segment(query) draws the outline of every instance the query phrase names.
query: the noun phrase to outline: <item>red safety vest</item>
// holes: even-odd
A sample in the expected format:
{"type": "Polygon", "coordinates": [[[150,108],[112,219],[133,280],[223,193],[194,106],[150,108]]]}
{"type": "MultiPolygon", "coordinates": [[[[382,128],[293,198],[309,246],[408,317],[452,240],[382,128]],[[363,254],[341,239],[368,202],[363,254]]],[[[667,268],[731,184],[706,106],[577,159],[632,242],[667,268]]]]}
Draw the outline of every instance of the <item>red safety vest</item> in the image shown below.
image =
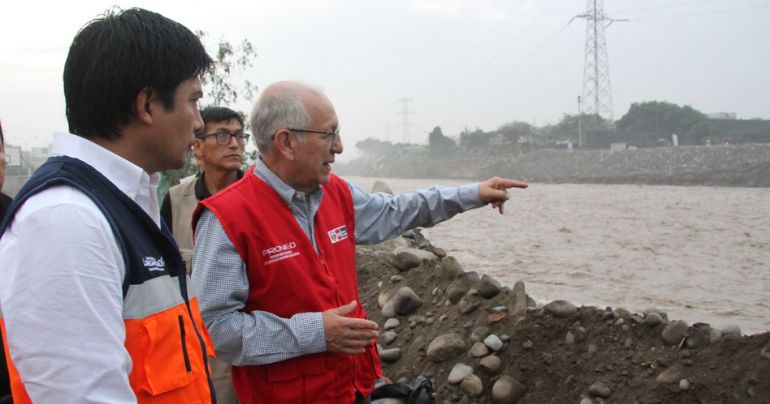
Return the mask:
{"type": "MultiPolygon", "coordinates": [[[[318,254],[281,197],[263,181],[254,175],[252,168],[242,179],[225,190],[201,202],[216,215],[247,267],[250,290],[244,311],[262,310],[287,318],[298,313],[325,311],[357,300],[359,304],[350,317],[367,318],[359,300],[355,260],[355,217],[350,189],[347,183],[332,174],[329,184],[323,185],[323,199],[314,221],[318,254]]],[[[381,376],[381,367],[375,344],[371,344],[363,354],[355,355],[324,353],[308,355],[267,365],[245,366],[234,366],[232,371],[235,388],[241,403],[340,403],[353,402],[356,390],[367,396],[372,392],[375,379],[381,376]]]]}

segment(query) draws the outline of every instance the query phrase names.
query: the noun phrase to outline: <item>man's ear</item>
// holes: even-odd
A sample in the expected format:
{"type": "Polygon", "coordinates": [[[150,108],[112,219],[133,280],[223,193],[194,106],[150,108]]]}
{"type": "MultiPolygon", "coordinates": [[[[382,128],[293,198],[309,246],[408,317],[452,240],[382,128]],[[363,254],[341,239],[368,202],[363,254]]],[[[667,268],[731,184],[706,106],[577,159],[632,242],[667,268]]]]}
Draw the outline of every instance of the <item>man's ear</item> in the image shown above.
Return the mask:
{"type": "Polygon", "coordinates": [[[203,153],[203,140],[198,138],[197,137],[194,141],[192,148],[194,156],[197,158],[195,159],[199,161],[202,159],[203,153]]]}
{"type": "Polygon", "coordinates": [[[139,92],[139,93],[136,97],[134,107],[138,121],[145,124],[152,124],[152,114],[153,102],[157,100],[156,93],[153,89],[146,87],[139,92]]]}
{"type": "Polygon", "coordinates": [[[275,133],[273,140],[273,145],[274,151],[278,153],[283,156],[286,160],[290,161],[294,161],[295,157],[295,149],[299,141],[296,137],[292,136],[290,131],[286,129],[282,129],[275,133]]]}

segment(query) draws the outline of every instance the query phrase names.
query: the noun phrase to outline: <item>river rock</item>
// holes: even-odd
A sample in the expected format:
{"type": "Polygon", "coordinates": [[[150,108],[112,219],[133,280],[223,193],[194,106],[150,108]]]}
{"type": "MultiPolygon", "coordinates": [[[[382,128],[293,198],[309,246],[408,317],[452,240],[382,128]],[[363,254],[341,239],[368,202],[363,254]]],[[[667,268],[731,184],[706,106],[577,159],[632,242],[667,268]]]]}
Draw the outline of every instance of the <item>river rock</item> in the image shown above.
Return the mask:
{"type": "Polygon", "coordinates": [[[474,342],[480,342],[489,335],[491,331],[488,327],[484,326],[481,326],[474,328],[470,336],[470,340],[474,342]]]}
{"type": "Polygon", "coordinates": [[[392,298],[396,291],[396,289],[385,289],[379,293],[377,300],[378,306],[382,309],[388,301],[392,298]]]}
{"type": "Polygon", "coordinates": [[[385,362],[394,362],[401,358],[401,348],[396,348],[384,349],[380,348],[379,351],[380,359],[385,362]]]}
{"type": "Polygon", "coordinates": [[[383,399],[379,399],[373,400],[370,402],[373,404],[406,404],[406,400],[404,399],[392,398],[381,398],[383,399]]]}
{"type": "Polygon", "coordinates": [[[550,313],[557,317],[567,317],[577,312],[577,307],[573,304],[567,301],[563,300],[556,300],[547,304],[545,307],[550,313]]]}
{"type": "Polygon", "coordinates": [[[443,258],[447,256],[446,250],[443,249],[443,248],[432,246],[434,247],[430,250],[439,258],[443,258]]]}
{"type": "Polygon", "coordinates": [[[448,383],[453,384],[457,384],[461,383],[466,376],[470,375],[473,371],[472,367],[461,363],[456,363],[450,372],[447,379],[448,383]]]}
{"type": "Polygon", "coordinates": [[[470,350],[470,354],[475,358],[480,358],[488,355],[489,353],[489,349],[485,344],[480,342],[475,342],[477,343],[474,343],[470,350]]]}
{"type": "Polygon", "coordinates": [[[487,309],[488,312],[494,314],[507,313],[508,311],[508,307],[504,305],[500,305],[502,306],[495,306],[487,309]]]}
{"type": "Polygon", "coordinates": [[[396,314],[401,315],[408,315],[414,313],[423,303],[419,296],[409,287],[406,286],[399,289],[389,302],[393,302],[393,308],[396,314]]]}
{"type": "Polygon", "coordinates": [[[503,343],[498,336],[494,334],[490,334],[484,339],[483,343],[493,351],[496,352],[500,351],[503,347],[503,343]]]}
{"type": "Polygon", "coordinates": [[[467,272],[456,278],[447,288],[447,297],[451,304],[457,304],[464,295],[470,290],[472,283],[471,279],[467,276],[467,272]]]}
{"type": "Polygon", "coordinates": [[[501,290],[502,286],[498,281],[487,275],[482,275],[480,280],[476,287],[480,295],[486,299],[489,299],[499,294],[501,290]]]}
{"type": "Polygon", "coordinates": [[[729,325],[726,327],[721,329],[721,335],[724,337],[741,337],[742,333],[740,327],[736,325],[729,325]]]}
{"type": "Polygon", "coordinates": [[[464,273],[464,271],[458,261],[453,256],[448,256],[442,260],[441,267],[441,271],[442,277],[446,280],[451,281],[455,279],[464,273]]]}
{"type": "Polygon", "coordinates": [[[683,338],[687,335],[688,327],[688,323],[682,320],[678,320],[669,323],[666,325],[661,334],[663,341],[667,344],[672,345],[679,344],[683,338]]]}
{"type": "Polygon", "coordinates": [[[383,333],[381,338],[383,342],[385,345],[389,345],[391,343],[396,339],[398,335],[396,332],[392,331],[387,331],[383,333]]]}
{"type": "Polygon", "coordinates": [[[671,384],[675,383],[679,381],[682,373],[682,368],[678,365],[674,365],[659,374],[656,378],[657,383],[662,384],[671,384]]]}
{"type": "Polygon", "coordinates": [[[601,381],[598,381],[589,386],[588,390],[589,394],[603,398],[607,398],[611,395],[612,391],[610,387],[605,383],[601,381]]]}
{"type": "Polygon", "coordinates": [[[474,289],[470,289],[460,300],[458,303],[458,309],[460,313],[465,314],[469,314],[476,310],[481,304],[481,300],[478,293],[474,289]]]}
{"type": "Polygon", "coordinates": [[[484,370],[490,374],[494,374],[498,372],[501,367],[502,363],[501,359],[495,355],[489,355],[480,359],[479,364],[480,368],[484,370]]]}
{"type": "Polygon", "coordinates": [[[651,312],[645,316],[642,322],[645,325],[649,327],[654,327],[663,323],[664,321],[662,317],[656,312],[651,312]]]}
{"type": "Polygon", "coordinates": [[[527,300],[525,289],[525,283],[522,281],[517,281],[514,285],[512,293],[513,293],[513,315],[520,316],[526,314],[528,305],[527,300]]]}
{"type": "Polygon", "coordinates": [[[396,328],[400,325],[400,321],[396,318],[388,318],[390,319],[386,320],[383,326],[384,330],[390,330],[396,328]]]}
{"type": "Polygon", "coordinates": [[[381,310],[381,313],[382,317],[387,318],[391,318],[396,316],[395,306],[393,300],[391,300],[384,304],[384,305],[381,310]]]}
{"type": "Polygon", "coordinates": [[[422,258],[416,254],[419,250],[411,248],[404,248],[402,249],[396,249],[397,253],[394,252],[395,256],[394,255],[393,263],[394,267],[400,271],[404,272],[419,266],[422,262],[422,258]]]}
{"type": "Polygon", "coordinates": [[[434,362],[442,362],[457,356],[465,352],[466,348],[465,343],[462,337],[455,333],[450,333],[446,334],[443,334],[435,338],[429,345],[426,352],[427,358],[434,362]]]}
{"type": "Polygon", "coordinates": [[[462,391],[470,397],[477,397],[481,395],[483,391],[483,385],[481,380],[477,375],[471,374],[466,376],[461,383],[461,387],[462,391]]]}
{"type": "Polygon", "coordinates": [[[722,335],[721,331],[717,329],[711,328],[709,332],[709,343],[713,343],[721,339],[722,335]]]}
{"type": "Polygon", "coordinates": [[[510,375],[502,375],[494,384],[492,388],[492,399],[494,403],[505,404],[518,402],[526,393],[526,387],[520,382],[510,375]]]}
{"type": "Polygon", "coordinates": [[[371,190],[372,193],[383,192],[391,195],[395,195],[392,189],[388,184],[383,181],[379,180],[376,180],[373,184],[371,190]]]}

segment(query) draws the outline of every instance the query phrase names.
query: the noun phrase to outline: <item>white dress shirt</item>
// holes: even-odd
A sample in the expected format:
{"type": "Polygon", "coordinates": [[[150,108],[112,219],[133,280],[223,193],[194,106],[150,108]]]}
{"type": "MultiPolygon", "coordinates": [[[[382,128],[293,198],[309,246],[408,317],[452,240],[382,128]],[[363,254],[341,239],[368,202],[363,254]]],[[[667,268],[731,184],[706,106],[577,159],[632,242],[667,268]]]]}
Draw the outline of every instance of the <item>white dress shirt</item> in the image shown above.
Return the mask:
{"type": "MultiPolygon", "coordinates": [[[[110,226],[99,208],[85,194],[70,186],[59,185],[47,189],[29,198],[19,210],[13,221],[0,240],[0,307],[4,317],[10,354],[32,401],[38,403],[135,403],[136,399],[127,380],[133,363],[125,346],[125,328],[122,316],[123,304],[122,283],[126,270],[122,256],[110,226]]],[[[54,134],[53,153],[77,158],[96,169],[133,200],[160,226],[160,216],[156,192],[159,174],[150,175],[134,164],[88,140],[71,134],[54,134]]]]}

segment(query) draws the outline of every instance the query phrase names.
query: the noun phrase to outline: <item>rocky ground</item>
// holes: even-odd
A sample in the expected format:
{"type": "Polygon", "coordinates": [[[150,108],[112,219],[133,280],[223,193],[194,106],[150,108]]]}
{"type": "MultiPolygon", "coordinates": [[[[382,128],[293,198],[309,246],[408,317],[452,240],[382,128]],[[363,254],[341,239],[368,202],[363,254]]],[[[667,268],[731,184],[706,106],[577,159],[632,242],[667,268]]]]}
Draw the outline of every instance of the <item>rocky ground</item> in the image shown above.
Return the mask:
{"type": "Polygon", "coordinates": [[[707,403],[770,403],[770,332],[744,337],[736,326],[718,330],[703,323],[690,324],[667,318],[666,313],[651,308],[643,313],[632,313],[622,308],[577,307],[570,302],[555,301],[543,306],[536,306],[520,281],[512,288],[502,286],[493,278],[463,269],[456,260],[430,244],[418,231],[384,244],[358,248],[359,284],[362,299],[370,318],[380,324],[380,347],[384,374],[392,380],[413,383],[420,374],[432,380],[438,403],[707,403]]]}

